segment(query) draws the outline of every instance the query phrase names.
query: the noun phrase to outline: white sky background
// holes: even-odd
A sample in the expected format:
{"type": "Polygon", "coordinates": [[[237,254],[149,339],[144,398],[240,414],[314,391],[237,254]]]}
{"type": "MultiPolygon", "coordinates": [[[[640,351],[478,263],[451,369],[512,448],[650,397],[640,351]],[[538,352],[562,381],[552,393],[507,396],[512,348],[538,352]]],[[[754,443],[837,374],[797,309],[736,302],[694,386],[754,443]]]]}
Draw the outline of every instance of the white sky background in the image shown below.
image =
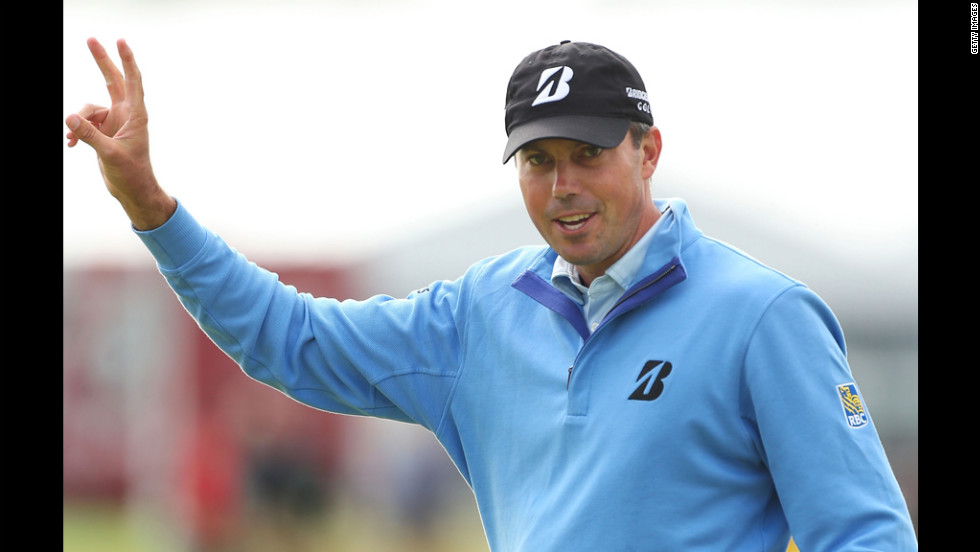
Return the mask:
{"type": "MultiPolygon", "coordinates": [[[[64,4],[64,116],[87,104],[108,102],[104,82],[84,42],[90,35],[99,38],[116,60],[115,39],[127,38],[143,74],[150,123],[152,159],[159,181],[203,222],[252,258],[339,261],[366,255],[387,240],[424,229],[430,221],[461,220],[506,203],[522,209],[513,166],[499,164],[504,143],[503,106],[506,83],[515,65],[530,51],[567,39],[601,43],[627,56],[642,73],[665,145],[653,183],[655,196],[716,197],[736,210],[750,210],[782,233],[799,232],[847,252],[897,254],[917,243],[918,128],[917,5],[910,1],[781,1],[718,2],[574,0],[557,3],[503,0],[472,5],[451,0],[285,1],[264,3],[216,0],[194,2],[66,0],[64,4]]],[[[90,147],[64,148],[64,265],[117,263],[148,266],[149,255],[130,231],[124,213],[105,190],[90,147]]]]}

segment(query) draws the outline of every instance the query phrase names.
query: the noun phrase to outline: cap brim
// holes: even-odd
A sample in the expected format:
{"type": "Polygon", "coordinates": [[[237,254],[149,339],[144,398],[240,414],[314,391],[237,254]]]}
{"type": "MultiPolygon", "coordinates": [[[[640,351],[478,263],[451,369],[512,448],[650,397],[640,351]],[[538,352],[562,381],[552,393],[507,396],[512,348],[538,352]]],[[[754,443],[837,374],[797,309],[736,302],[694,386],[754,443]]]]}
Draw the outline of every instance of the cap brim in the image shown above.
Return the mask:
{"type": "Polygon", "coordinates": [[[543,139],[568,139],[582,142],[605,148],[617,147],[623,141],[630,124],[630,119],[595,116],[569,115],[536,119],[515,128],[510,133],[504,152],[502,161],[505,165],[516,151],[530,142],[543,139]]]}

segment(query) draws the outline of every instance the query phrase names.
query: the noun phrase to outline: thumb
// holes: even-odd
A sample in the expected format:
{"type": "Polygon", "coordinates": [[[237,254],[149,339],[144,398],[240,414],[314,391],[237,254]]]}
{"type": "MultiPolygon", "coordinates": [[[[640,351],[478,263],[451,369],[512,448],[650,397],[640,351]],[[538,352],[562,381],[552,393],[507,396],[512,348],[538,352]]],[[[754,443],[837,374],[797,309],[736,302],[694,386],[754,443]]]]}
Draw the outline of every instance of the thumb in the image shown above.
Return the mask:
{"type": "Polygon", "coordinates": [[[66,124],[69,129],[76,138],[89,145],[99,153],[105,145],[105,140],[110,139],[102,133],[91,123],[80,116],[76,114],[71,114],[66,119],[66,124]]]}

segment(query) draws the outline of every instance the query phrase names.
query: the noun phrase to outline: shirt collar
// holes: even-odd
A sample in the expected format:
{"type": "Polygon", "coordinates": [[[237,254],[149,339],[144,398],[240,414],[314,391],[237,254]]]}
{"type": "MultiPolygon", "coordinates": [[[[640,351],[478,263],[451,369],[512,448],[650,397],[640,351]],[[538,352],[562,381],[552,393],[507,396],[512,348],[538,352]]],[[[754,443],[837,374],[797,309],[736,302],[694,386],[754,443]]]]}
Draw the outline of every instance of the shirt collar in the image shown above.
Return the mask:
{"type": "MultiPolygon", "coordinates": [[[[624,291],[633,284],[641,267],[652,238],[665,217],[661,216],[655,223],[624,255],[608,268],[602,278],[607,277],[615,282],[624,291]]],[[[589,290],[582,283],[576,266],[566,261],[559,255],[555,259],[551,278],[552,284],[578,302],[582,304],[583,296],[589,290]]]]}

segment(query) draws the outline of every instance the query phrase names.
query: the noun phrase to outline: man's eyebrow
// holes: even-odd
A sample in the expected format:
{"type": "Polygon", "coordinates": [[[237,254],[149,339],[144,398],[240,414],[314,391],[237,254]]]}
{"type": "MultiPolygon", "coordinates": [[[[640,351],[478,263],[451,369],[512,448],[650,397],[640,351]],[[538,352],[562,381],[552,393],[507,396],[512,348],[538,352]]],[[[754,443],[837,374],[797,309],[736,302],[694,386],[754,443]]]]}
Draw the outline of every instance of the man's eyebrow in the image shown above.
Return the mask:
{"type": "Polygon", "coordinates": [[[575,143],[575,147],[588,146],[594,146],[594,144],[570,138],[553,137],[555,138],[541,138],[524,144],[518,151],[528,149],[537,151],[541,151],[543,149],[541,145],[543,142],[550,141],[566,141],[575,143]]]}
{"type": "Polygon", "coordinates": [[[519,148],[515,153],[515,155],[519,155],[528,156],[526,155],[545,153],[533,143],[528,143],[519,148]]]}

